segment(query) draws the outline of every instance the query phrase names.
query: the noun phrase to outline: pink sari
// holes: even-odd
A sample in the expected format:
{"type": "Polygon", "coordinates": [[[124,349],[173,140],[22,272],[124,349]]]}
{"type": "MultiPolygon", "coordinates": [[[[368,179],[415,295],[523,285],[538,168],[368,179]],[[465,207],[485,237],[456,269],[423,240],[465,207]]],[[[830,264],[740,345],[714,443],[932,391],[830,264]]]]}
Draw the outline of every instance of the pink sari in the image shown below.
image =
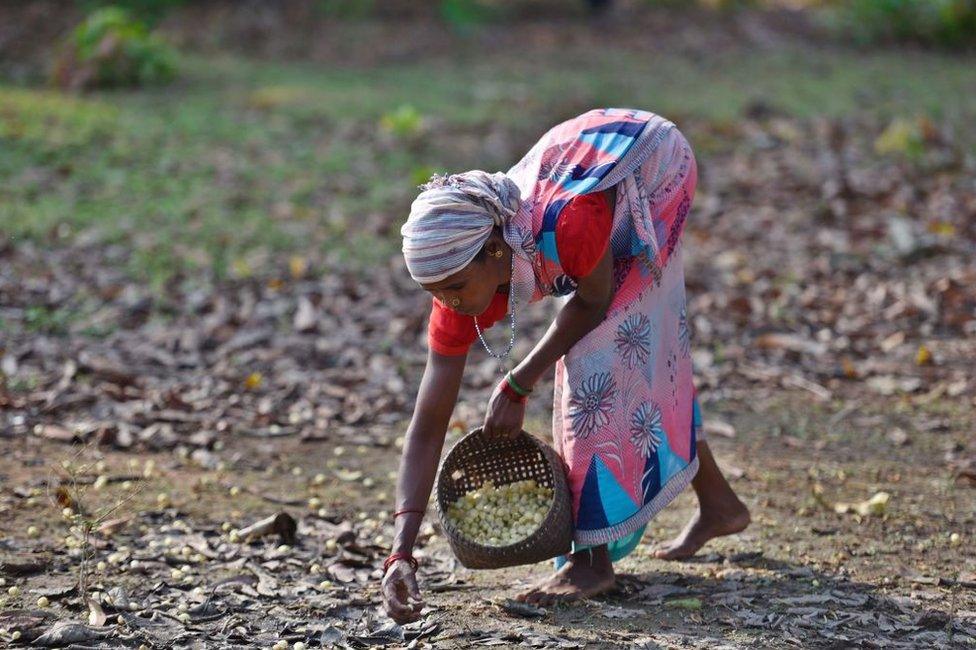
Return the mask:
{"type": "Polygon", "coordinates": [[[688,142],[671,122],[645,111],[600,108],[556,126],[508,174],[521,188],[524,206],[504,234],[517,253],[510,307],[515,308],[548,295],[567,296],[576,288],[572,279],[561,271],[553,233],[562,206],[574,196],[616,186],[617,197],[611,241],[614,263],[614,298],[604,321],[584,337],[556,365],[553,423],[553,443],[565,462],[573,498],[574,544],[577,549],[607,543],[615,561],[635,548],[649,521],[690,482],[699,466],[694,447],[700,432],[700,417],[694,392],[680,240],[697,181],[696,163],[688,142]]]}

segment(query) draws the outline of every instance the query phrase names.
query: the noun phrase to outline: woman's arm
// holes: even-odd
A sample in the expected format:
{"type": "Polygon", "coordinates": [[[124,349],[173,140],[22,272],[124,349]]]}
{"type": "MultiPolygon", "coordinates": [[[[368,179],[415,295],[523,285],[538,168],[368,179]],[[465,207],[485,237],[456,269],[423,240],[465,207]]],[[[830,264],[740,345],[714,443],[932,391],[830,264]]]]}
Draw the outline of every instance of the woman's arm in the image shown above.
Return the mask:
{"type": "MultiPolygon", "coordinates": [[[[603,256],[589,275],[579,278],[576,292],[559,312],[546,333],[529,354],[512,372],[515,381],[519,386],[530,389],[553,363],[567,353],[571,347],[603,321],[612,299],[612,253],[609,246],[603,256]]],[[[502,392],[500,384],[490,398],[484,426],[486,436],[513,436],[521,430],[524,417],[524,404],[513,401],[502,392]]]]}
{"type": "MultiPolygon", "coordinates": [[[[396,492],[396,510],[409,508],[422,510],[426,508],[435,477],[446,432],[457,398],[467,355],[447,356],[430,351],[420,387],[413,415],[407,430],[399,468],[396,492]]],[[[423,516],[418,513],[406,513],[396,518],[392,552],[411,553],[423,516]]]]}
{"type": "Polygon", "coordinates": [[[392,551],[403,555],[385,566],[381,589],[387,613],[399,624],[405,624],[419,619],[424,605],[414,571],[409,561],[402,556],[412,557],[412,550],[433,483],[449,420],[455,404],[467,355],[447,356],[430,350],[413,416],[407,430],[398,474],[396,510],[413,509],[422,511],[406,513],[395,518],[395,535],[392,551]]]}
{"type": "Polygon", "coordinates": [[[569,349],[604,320],[612,298],[612,254],[609,247],[590,275],[578,279],[578,286],[574,294],[559,312],[544,336],[535,347],[512,372],[515,380],[520,386],[531,388],[553,363],[567,353],[569,349]]]}
{"type": "MultiPolygon", "coordinates": [[[[613,288],[612,267],[613,263],[611,249],[609,245],[603,256],[590,274],[579,278],[576,292],[559,313],[545,335],[525,359],[512,371],[516,382],[521,386],[531,388],[555,361],[565,355],[568,350],[602,321],[612,300],[613,288]]],[[[608,204],[611,220],[616,207],[616,186],[603,191],[608,204]]]]}

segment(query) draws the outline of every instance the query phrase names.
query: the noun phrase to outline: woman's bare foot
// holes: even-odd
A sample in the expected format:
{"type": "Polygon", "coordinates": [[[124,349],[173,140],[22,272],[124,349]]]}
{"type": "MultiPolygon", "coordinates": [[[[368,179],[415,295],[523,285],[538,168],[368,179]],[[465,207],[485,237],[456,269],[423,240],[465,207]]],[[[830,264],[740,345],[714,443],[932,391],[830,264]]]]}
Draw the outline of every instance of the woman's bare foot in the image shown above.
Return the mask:
{"type": "Polygon", "coordinates": [[[749,512],[745,505],[736,498],[734,502],[719,506],[711,506],[707,508],[700,508],[677,537],[653,553],[657,559],[673,560],[687,559],[692,556],[706,543],[713,538],[738,533],[745,529],[751,521],[749,512]]]}
{"type": "Polygon", "coordinates": [[[606,546],[594,547],[592,557],[588,549],[571,555],[566,563],[552,575],[538,582],[526,590],[516,595],[515,600],[545,607],[556,602],[567,602],[587,598],[608,591],[615,586],[615,578],[613,569],[606,546]]]}
{"type": "Polygon", "coordinates": [[[716,537],[738,533],[745,529],[751,521],[749,511],[732,489],[722,474],[706,441],[699,440],[696,447],[700,465],[692,484],[699,501],[699,510],[676,538],[654,552],[654,556],[660,559],[673,560],[690,558],[708,541],[716,537]]]}

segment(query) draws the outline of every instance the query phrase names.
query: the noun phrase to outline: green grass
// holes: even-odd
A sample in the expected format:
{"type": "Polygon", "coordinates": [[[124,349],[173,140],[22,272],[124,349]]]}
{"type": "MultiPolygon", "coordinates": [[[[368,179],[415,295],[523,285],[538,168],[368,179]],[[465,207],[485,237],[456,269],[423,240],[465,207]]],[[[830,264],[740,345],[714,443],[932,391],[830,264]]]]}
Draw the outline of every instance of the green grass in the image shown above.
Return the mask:
{"type": "MultiPolygon", "coordinates": [[[[432,172],[472,168],[505,169],[516,160],[500,158],[482,143],[489,133],[501,129],[517,147],[527,148],[550,124],[593,106],[632,106],[650,109],[677,120],[729,123],[755,100],[801,118],[871,113],[885,117],[925,114],[964,130],[976,117],[976,58],[930,54],[856,53],[787,49],[771,52],[745,51],[693,59],[677,55],[655,57],[610,51],[542,58],[460,56],[452,61],[431,61],[353,71],[303,63],[260,63],[237,58],[186,58],[180,83],[164,88],[69,97],[46,90],[0,85],[0,232],[16,238],[45,238],[55,228],[131,245],[130,273],[157,286],[175,273],[207,269],[219,277],[265,270],[290,254],[335,252],[351,264],[370,264],[392,254],[399,244],[397,234],[419,183],[432,172]],[[397,135],[383,130],[383,116],[392,114],[397,135]],[[395,113],[408,104],[423,118],[418,127],[410,111],[395,113]]],[[[699,143],[705,156],[710,142],[699,143]]]]}
{"type": "Polygon", "coordinates": [[[78,315],[68,309],[53,309],[43,306],[31,306],[26,309],[24,322],[28,331],[40,333],[63,334],[67,332],[70,324],[78,315]]]}

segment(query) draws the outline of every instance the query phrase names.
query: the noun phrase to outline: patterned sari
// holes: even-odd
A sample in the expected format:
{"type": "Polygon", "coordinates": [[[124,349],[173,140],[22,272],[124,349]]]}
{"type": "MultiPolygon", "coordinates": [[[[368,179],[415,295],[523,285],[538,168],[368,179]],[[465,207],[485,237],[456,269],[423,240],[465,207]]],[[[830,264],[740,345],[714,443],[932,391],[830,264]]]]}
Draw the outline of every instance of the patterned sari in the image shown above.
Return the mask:
{"type": "Polygon", "coordinates": [[[554,232],[562,207],[575,196],[616,186],[617,196],[610,244],[613,257],[613,299],[604,321],[581,339],[556,365],[552,439],[565,464],[573,498],[574,550],[607,543],[614,561],[634,550],[650,520],[690,482],[699,467],[694,445],[700,436],[700,417],[693,384],[680,238],[696,185],[697,171],[692,149],[673,123],[649,112],[624,109],[596,109],[553,127],[508,173],[522,191],[523,206],[507,227],[504,236],[515,252],[510,309],[549,296],[569,296],[577,285],[560,267],[554,232]]]}

